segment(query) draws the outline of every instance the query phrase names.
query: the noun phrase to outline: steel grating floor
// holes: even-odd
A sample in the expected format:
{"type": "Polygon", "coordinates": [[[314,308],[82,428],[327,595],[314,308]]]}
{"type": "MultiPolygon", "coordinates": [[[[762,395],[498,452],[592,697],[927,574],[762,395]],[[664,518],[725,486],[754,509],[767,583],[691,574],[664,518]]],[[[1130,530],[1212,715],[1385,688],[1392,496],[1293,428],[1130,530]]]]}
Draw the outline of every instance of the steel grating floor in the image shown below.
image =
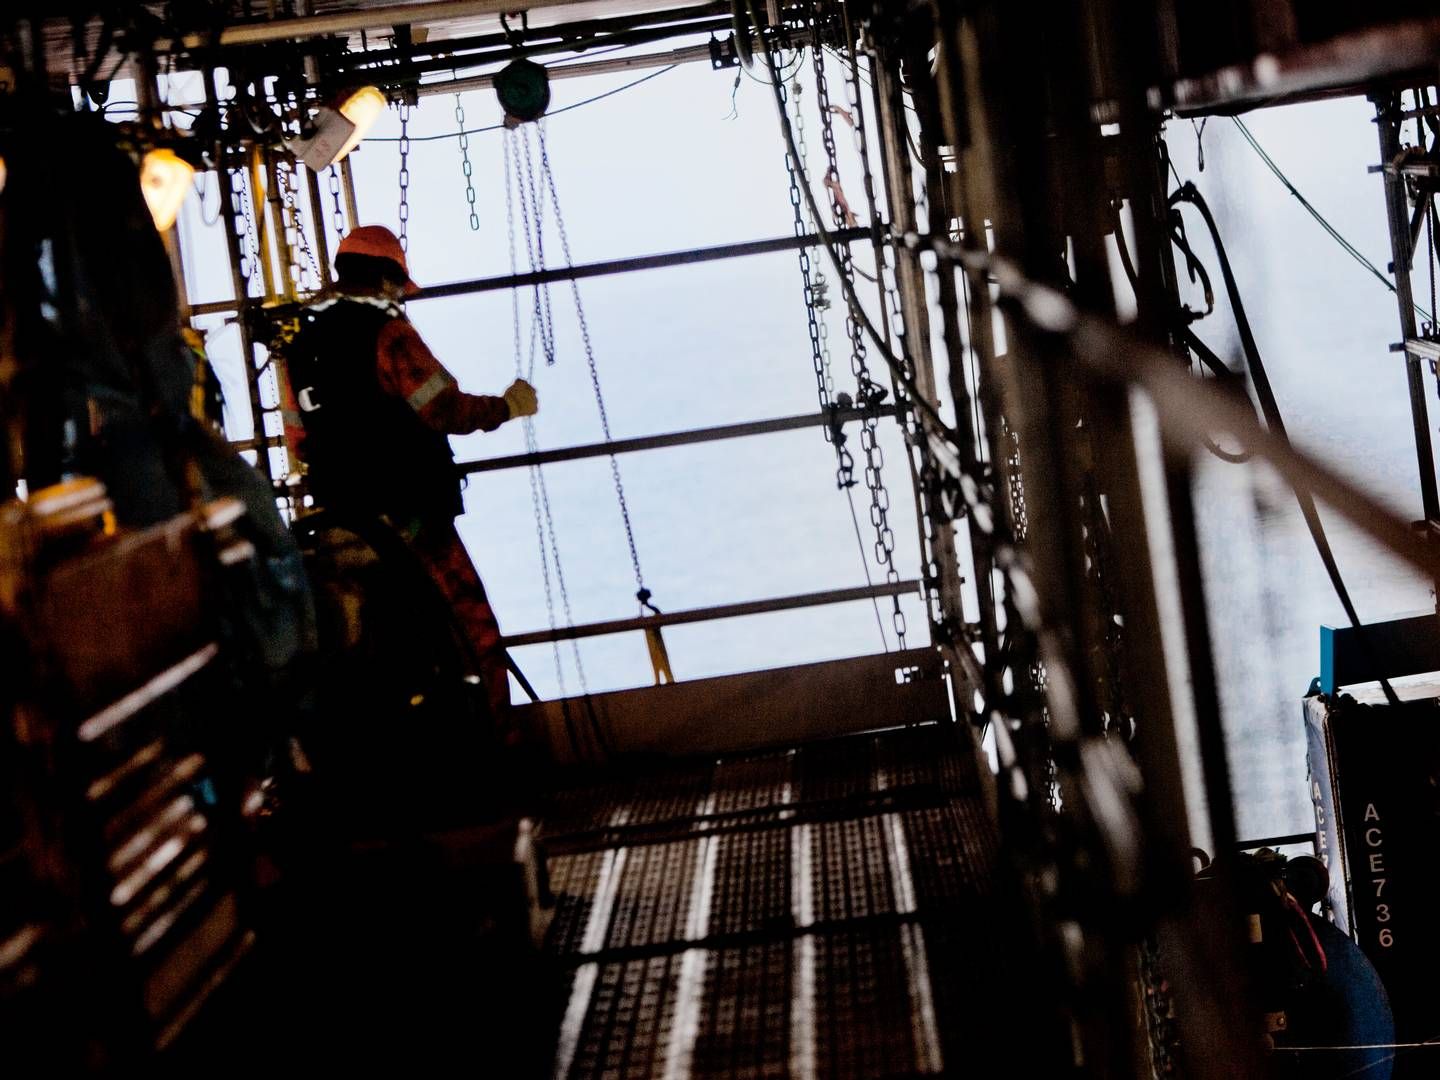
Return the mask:
{"type": "Polygon", "coordinates": [[[568,973],[568,1002],[559,1032],[555,1076],[567,1078],[794,1077],[798,1080],[929,1075],[990,1076],[1004,1061],[1011,1001],[1004,1002],[1005,951],[993,888],[997,848],[971,754],[950,729],[926,725],[764,753],[677,762],[557,795],[542,826],[557,906],[547,945],[568,973]]]}

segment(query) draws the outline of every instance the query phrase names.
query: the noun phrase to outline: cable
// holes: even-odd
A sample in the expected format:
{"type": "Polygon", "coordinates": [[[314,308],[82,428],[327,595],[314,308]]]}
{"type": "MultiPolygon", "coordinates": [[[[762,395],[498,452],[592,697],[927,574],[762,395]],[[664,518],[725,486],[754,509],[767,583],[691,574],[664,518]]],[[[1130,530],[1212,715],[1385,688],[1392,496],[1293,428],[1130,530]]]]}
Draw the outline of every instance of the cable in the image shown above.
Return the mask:
{"type": "MultiPolygon", "coordinates": [[[[1203,218],[1214,244],[1237,328],[1252,380],[1268,427],[1281,442],[1288,446],[1290,442],[1278,404],[1245,311],[1242,298],[1217,226],[1206,201],[1193,184],[1188,182],[1168,199],[1171,207],[1185,201],[1194,206],[1203,218]]],[[[1292,483],[1292,488],[1311,536],[1337,597],[1356,632],[1363,651],[1371,653],[1368,637],[1336,562],[1311,492],[1307,487],[1292,483]]],[[[1399,708],[1400,702],[1388,679],[1382,675],[1378,679],[1388,705],[1399,708]]]]}
{"type": "MultiPolygon", "coordinates": [[[[1324,230],[1354,259],[1365,268],[1391,292],[1396,294],[1397,288],[1394,282],[1382,272],[1352,244],[1341,235],[1299,191],[1262,147],[1239,116],[1231,116],[1232,120],[1248,143],[1268,168],[1324,230]]],[[[1413,304],[1415,311],[1427,321],[1434,323],[1434,315],[1426,311],[1417,304],[1413,304]]]]}
{"type": "MultiPolygon", "coordinates": [[[[1183,316],[1188,309],[1177,310],[1174,325],[1189,350],[1195,353],[1217,379],[1233,379],[1236,375],[1212,349],[1194,333],[1183,316]]],[[[1130,256],[1118,204],[1112,204],[1112,226],[1121,264],[1131,287],[1138,301],[1140,294],[1138,274],[1130,256]]],[[[1243,450],[1234,453],[1221,447],[1207,434],[1202,440],[1206,450],[1219,459],[1231,464],[1245,464],[1253,458],[1252,452],[1243,450]]],[[[1213,298],[1209,296],[1210,290],[1208,275],[1186,240],[1183,245],[1183,250],[1191,267],[1204,277],[1209,309],[1213,312],[1213,298]]],[[[1171,241],[1181,247],[1181,237],[1172,233],[1171,241]]]]}
{"type": "MultiPolygon", "coordinates": [[[[853,496],[853,486],[845,489],[861,559],[867,585],[873,589],[873,581],[870,571],[867,552],[859,523],[853,496]]],[[[882,640],[882,647],[886,653],[891,652],[878,602],[878,597],[871,595],[872,604],[882,640]]]]}
{"type": "MultiPolygon", "coordinates": [[[[658,77],[680,66],[678,62],[659,69],[631,82],[592,97],[555,110],[546,114],[548,118],[594,103],[615,95],[658,77]]],[[[483,127],[428,136],[412,136],[409,141],[413,143],[429,142],[450,139],[504,129],[506,125],[502,123],[483,127]]],[[[373,137],[365,140],[366,142],[389,143],[398,143],[400,139],[393,137],[373,137]]]]}

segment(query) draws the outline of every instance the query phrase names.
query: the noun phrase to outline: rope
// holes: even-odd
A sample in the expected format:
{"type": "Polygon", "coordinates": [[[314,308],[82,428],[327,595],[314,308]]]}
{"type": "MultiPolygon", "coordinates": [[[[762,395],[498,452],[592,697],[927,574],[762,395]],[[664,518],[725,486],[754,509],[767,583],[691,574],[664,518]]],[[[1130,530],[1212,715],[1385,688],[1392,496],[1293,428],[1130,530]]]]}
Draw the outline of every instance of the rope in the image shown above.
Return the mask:
{"type": "MultiPolygon", "coordinates": [[[[635,87],[669,72],[681,65],[671,64],[648,74],[631,82],[573,104],[546,113],[548,118],[586,106],[605,99],[635,87]]],[[[408,138],[410,143],[430,142],[506,129],[504,123],[428,136],[417,136],[408,138]]],[[[380,143],[396,143],[402,141],[395,137],[371,137],[364,141],[380,143]]]]}
{"type": "MultiPolygon", "coordinates": [[[[873,589],[873,581],[869,566],[868,557],[853,496],[853,486],[842,489],[846,494],[863,569],[867,585],[873,589]]],[[[884,624],[877,597],[871,596],[872,604],[882,640],[882,647],[886,653],[890,652],[889,642],[884,628],[884,624]]]]}
{"type": "MultiPolygon", "coordinates": [[[[1268,168],[1324,230],[1329,235],[1338,243],[1345,252],[1366,269],[1392,293],[1397,292],[1396,284],[1337,231],[1313,205],[1300,192],[1262,147],[1240,117],[1233,115],[1232,120],[1247,142],[1268,168]]],[[[1414,303],[1415,311],[1430,323],[1435,321],[1433,315],[1414,303]]]]}

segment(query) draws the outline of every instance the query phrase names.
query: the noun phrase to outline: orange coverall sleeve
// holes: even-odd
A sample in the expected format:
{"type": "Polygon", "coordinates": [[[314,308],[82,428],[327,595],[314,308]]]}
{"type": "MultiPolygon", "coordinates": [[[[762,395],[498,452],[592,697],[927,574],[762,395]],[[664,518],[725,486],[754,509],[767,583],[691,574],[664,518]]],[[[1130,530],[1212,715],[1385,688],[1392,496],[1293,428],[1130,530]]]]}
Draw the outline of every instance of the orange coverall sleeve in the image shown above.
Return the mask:
{"type": "Polygon", "coordinates": [[[377,344],[377,375],[380,386],[387,393],[405,400],[429,428],[448,434],[467,434],[477,430],[492,431],[510,418],[509,408],[503,397],[467,394],[461,390],[455,380],[434,355],[411,324],[403,318],[396,318],[382,329],[377,344]]]}

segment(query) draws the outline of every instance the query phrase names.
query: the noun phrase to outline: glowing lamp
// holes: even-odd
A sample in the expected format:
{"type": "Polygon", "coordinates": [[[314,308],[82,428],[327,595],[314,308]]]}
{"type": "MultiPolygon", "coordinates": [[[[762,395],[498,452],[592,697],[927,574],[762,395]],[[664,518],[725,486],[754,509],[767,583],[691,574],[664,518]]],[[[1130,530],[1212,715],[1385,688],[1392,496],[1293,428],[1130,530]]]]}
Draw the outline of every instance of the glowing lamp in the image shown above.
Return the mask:
{"type": "Polygon", "coordinates": [[[342,160],[365,138],[387,105],[385,96],[374,86],[366,86],[352,93],[337,108],[321,107],[315,118],[315,135],[311,138],[297,143],[295,149],[306,165],[314,171],[318,171],[342,160]]]}
{"type": "Polygon", "coordinates": [[[353,93],[340,107],[340,114],[354,125],[354,130],[337,155],[335,162],[340,161],[364,139],[385,109],[387,102],[383,94],[374,86],[366,86],[353,93]]]}
{"type": "Polygon", "coordinates": [[[157,230],[166,231],[173,225],[193,179],[195,169],[170,149],[161,148],[147,151],[142,162],[140,176],[142,192],[157,230]]]}

